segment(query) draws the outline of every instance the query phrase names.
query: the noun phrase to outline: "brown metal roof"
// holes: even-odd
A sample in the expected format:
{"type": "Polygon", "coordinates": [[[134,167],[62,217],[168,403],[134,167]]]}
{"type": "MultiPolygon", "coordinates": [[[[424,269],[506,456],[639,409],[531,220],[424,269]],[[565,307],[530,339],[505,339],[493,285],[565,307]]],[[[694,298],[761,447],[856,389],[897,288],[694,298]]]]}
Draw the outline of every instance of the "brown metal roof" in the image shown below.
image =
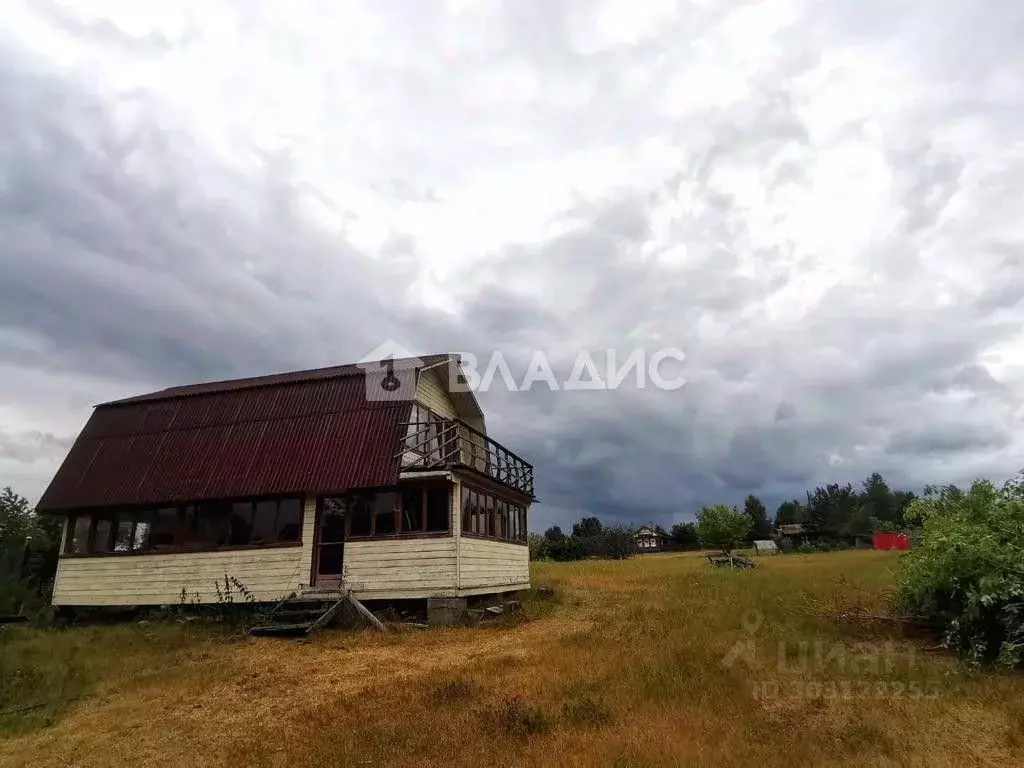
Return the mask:
{"type": "MultiPolygon", "coordinates": [[[[362,375],[367,366],[373,367],[374,363],[358,363],[338,366],[275,374],[246,378],[199,383],[190,385],[170,387],[162,390],[101,404],[106,405],[124,404],[210,393],[271,386],[283,384],[358,375],[362,375]]],[[[427,367],[448,361],[453,356],[446,354],[435,354],[417,358],[397,358],[393,360],[394,367],[399,370],[410,367],[427,367]]]]}
{"type": "MultiPolygon", "coordinates": [[[[38,505],[40,511],[57,511],[88,507],[157,503],[293,492],[319,493],[340,492],[353,488],[389,485],[397,482],[400,423],[408,418],[409,396],[400,392],[390,400],[367,400],[365,374],[357,365],[330,368],[175,388],[97,406],[38,505]]],[[[422,358],[424,366],[446,361],[447,355],[422,358]]]]}

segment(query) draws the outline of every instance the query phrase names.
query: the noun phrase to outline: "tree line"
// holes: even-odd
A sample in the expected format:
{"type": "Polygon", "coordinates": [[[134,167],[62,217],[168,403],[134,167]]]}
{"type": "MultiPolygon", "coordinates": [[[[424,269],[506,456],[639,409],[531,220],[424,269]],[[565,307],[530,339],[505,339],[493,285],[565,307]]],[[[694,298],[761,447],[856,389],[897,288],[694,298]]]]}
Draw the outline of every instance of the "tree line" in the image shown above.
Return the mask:
{"type": "MultiPolygon", "coordinates": [[[[917,496],[913,491],[891,489],[881,473],[873,472],[857,487],[850,483],[843,484],[831,483],[806,491],[804,500],[794,499],[784,501],[778,505],[773,516],[769,517],[766,506],[756,495],[748,495],[741,509],[751,522],[746,541],[769,539],[781,525],[801,524],[808,536],[825,541],[852,543],[858,537],[875,533],[904,531],[908,526],[906,511],[917,496]]],[[[675,524],[667,533],[673,544],[681,548],[691,548],[699,545],[696,523],[675,524]]]]}
{"type": "MultiPolygon", "coordinates": [[[[751,521],[742,539],[746,542],[769,539],[783,525],[801,524],[809,538],[825,542],[854,542],[857,538],[879,532],[903,531],[908,525],[905,512],[917,495],[909,490],[893,490],[881,474],[874,471],[859,485],[830,483],[805,492],[805,498],[782,501],[770,517],[766,505],[755,495],[748,495],[740,509],[751,521]]],[[[634,552],[633,529],[618,525],[605,526],[597,517],[587,517],[573,525],[568,535],[556,524],[542,534],[530,534],[531,555],[536,559],[571,560],[592,557],[624,558],[634,552]]],[[[667,530],[658,524],[652,527],[664,537],[665,548],[672,550],[698,549],[703,545],[696,521],[675,524],[667,530]]]]}
{"type": "Polygon", "coordinates": [[[14,492],[12,488],[6,487],[0,493],[0,614],[15,612],[24,604],[46,602],[46,583],[51,580],[56,569],[62,523],[58,518],[37,515],[26,498],[14,492]]]}

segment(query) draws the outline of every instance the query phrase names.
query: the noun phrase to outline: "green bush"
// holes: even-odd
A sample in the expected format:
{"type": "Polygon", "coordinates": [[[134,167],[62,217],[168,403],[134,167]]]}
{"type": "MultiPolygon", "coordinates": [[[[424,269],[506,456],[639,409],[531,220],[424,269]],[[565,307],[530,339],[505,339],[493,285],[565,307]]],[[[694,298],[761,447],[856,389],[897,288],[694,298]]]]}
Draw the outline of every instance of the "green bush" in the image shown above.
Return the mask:
{"type": "Polygon", "coordinates": [[[696,531],[702,545],[709,548],[720,549],[727,554],[734,547],[747,538],[753,526],[753,521],[746,513],[735,508],[720,504],[700,509],[697,515],[696,531]]]}
{"type": "Polygon", "coordinates": [[[897,601],[906,611],[944,622],[946,644],[974,661],[1013,666],[1024,664],[1024,474],[1009,481],[1000,490],[987,480],[977,480],[967,492],[954,487],[926,489],[924,498],[915,499],[907,510],[908,518],[922,526],[917,542],[903,558],[898,579],[897,601]]]}

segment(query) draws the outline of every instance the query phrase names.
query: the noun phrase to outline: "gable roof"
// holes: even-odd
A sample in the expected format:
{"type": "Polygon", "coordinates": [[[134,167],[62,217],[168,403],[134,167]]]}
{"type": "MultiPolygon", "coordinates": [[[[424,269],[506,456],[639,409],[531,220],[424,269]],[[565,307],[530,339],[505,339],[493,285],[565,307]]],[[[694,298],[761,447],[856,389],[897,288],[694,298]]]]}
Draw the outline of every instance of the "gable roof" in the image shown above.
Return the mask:
{"type": "MultiPolygon", "coordinates": [[[[36,507],[46,513],[78,508],[143,504],[297,492],[332,493],[356,488],[390,485],[397,482],[402,421],[408,419],[409,393],[400,390],[388,399],[375,390],[373,400],[367,397],[366,363],[177,387],[98,405],[36,507]]],[[[423,357],[424,364],[446,361],[447,355],[423,357]]],[[[397,360],[394,367],[400,370],[405,361],[397,360]]]]}
{"type": "MultiPolygon", "coordinates": [[[[154,392],[103,403],[96,407],[144,402],[220,392],[235,391],[280,385],[362,375],[369,369],[375,367],[377,361],[371,361],[324,368],[312,369],[253,377],[207,382],[181,386],[175,386],[154,392]]],[[[436,354],[418,358],[398,358],[393,361],[395,369],[427,367],[446,362],[452,357],[447,354],[436,354]]]]}

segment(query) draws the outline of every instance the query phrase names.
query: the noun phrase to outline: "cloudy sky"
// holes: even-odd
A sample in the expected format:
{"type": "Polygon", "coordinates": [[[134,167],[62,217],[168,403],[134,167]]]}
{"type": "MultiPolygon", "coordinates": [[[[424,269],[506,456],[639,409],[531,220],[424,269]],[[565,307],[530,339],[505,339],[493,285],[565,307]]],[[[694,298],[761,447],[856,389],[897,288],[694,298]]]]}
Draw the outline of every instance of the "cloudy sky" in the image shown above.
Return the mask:
{"type": "Polygon", "coordinates": [[[1006,476],[1024,466],[1024,47],[1024,5],[1003,0],[726,0],[304,1],[4,0],[0,34],[0,482],[37,499],[96,402],[182,383],[352,362],[388,338],[415,352],[502,352],[518,380],[534,352],[544,352],[563,382],[581,349],[604,366],[604,351],[683,349],[686,386],[671,392],[627,386],[611,391],[505,391],[500,384],[481,396],[491,433],[538,466],[537,528],[590,514],[666,524],[690,517],[701,503],[760,495],[772,504],[825,481],[857,481],[877,469],[899,486],[1006,476]]]}

